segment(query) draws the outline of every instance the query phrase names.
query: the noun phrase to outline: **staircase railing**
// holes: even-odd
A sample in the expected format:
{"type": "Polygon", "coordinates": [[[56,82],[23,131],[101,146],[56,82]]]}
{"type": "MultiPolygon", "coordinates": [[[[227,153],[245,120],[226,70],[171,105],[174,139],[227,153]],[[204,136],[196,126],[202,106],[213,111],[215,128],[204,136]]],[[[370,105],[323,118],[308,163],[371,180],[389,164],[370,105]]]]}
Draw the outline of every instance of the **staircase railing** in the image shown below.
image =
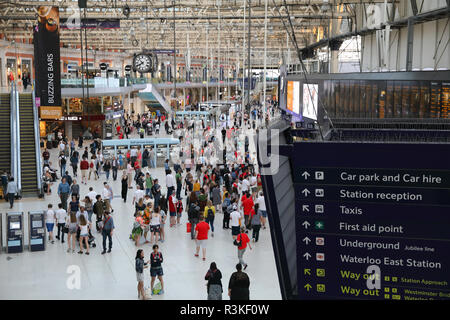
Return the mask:
{"type": "Polygon", "coordinates": [[[39,195],[43,194],[43,187],[42,183],[43,171],[42,173],[43,168],[41,160],[40,139],[39,121],[38,112],[35,102],[35,87],[33,83],[32,96],[33,111],[33,115],[35,146],[36,165],[37,181],[37,185],[39,193],[39,195]]]}

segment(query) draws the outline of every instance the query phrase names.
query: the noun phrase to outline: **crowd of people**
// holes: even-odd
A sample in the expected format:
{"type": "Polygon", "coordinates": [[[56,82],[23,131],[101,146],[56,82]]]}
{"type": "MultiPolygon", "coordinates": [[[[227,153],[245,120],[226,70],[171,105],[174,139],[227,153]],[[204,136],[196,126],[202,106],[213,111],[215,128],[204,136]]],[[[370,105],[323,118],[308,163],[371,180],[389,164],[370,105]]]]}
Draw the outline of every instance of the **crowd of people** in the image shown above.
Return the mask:
{"type": "MultiPolygon", "coordinates": [[[[51,194],[53,184],[57,185],[56,191],[60,202],[54,205],[59,209],[53,210],[53,204],[49,204],[45,216],[49,242],[54,243],[55,239],[65,243],[65,234],[67,234],[67,252],[90,255],[90,250],[95,244],[94,229],[102,235],[102,254],[111,252],[114,228],[112,201],[114,196],[110,183],[120,180],[122,201],[131,203],[130,214],[134,215],[134,222],[130,229],[130,239],[139,247],[150,244],[152,251],[149,260],[145,262],[144,249],[139,248],[136,254],[136,270],[138,285],[138,298],[143,299],[151,298],[145,293],[143,271],[150,265],[151,282],[150,287],[151,293],[164,294],[163,271],[163,255],[159,248],[170,235],[170,229],[180,227],[183,214],[187,216],[187,229],[196,246],[192,256],[207,261],[208,242],[213,241],[219,219],[223,232],[230,232],[230,241],[235,245],[238,264],[229,282],[228,294],[231,299],[249,299],[249,277],[244,271],[249,267],[244,258],[247,249],[253,250],[251,243],[258,243],[260,231],[266,229],[267,214],[261,180],[250,144],[251,135],[259,128],[268,125],[267,119],[255,107],[242,117],[239,113],[223,122],[216,119],[210,121],[189,119],[178,121],[172,117],[161,114],[155,118],[148,114],[126,117],[122,126],[116,125],[116,135],[122,139],[136,133],[143,137],[152,133],[159,134],[159,128],[164,126],[166,135],[172,135],[180,140],[179,148],[172,152],[169,159],[164,162],[165,180],[160,182],[150,171],[156,167],[155,149],[151,148],[132,148],[109,158],[103,155],[100,140],[93,140],[87,147],[82,136],[76,141],[58,136],[58,171],[51,163],[49,150],[44,147],[42,155],[44,170],[44,192],[51,194]],[[90,186],[87,195],[81,195],[79,182],[86,185],[100,178],[103,173],[105,178],[103,189],[98,193],[90,186]],[[160,290],[154,291],[155,278],[159,279],[160,290]],[[131,201],[128,197],[129,189],[134,189],[131,201]],[[151,130],[141,131],[151,125],[151,130]],[[67,170],[70,165],[72,174],[67,170]]],[[[222,299],[222,275],[215,262],[212,262],[205,277],[207,282],[208,299],[222,299]]]]}

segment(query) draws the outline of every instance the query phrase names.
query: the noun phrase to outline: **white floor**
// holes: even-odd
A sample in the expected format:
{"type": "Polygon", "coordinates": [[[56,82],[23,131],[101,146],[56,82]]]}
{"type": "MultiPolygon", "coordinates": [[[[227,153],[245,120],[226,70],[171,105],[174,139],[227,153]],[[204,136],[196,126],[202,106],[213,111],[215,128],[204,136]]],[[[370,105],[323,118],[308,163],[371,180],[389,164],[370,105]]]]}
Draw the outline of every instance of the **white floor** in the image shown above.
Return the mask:
{"type": "MultiPolygon", "coordinates": [[[[30,252],[27,248],[21,254],[7,254],[4,250],[0,255],[0,299],[137,299],[135,264],[136,247],[129,237],[133,221],[134,208],[131,204],[134,189],[130,189],[126,204],[120,197],[120,174],[118,180],[110,183],[115,194],[115,198],[112,203],[114,210],[113,216],[116,228],[113,238],[113,248],[110,254],[101,255],[101,235],[95,232],[97,248],[91,249],[90,256],[66,253],[67,242],[63,244],[56,240],[55,244],[48,244],[45,252],[30,252]],[[81,284],[79,289],[69,289],[67,283],[71,278],[73,266],[81,271],[81,284]]],[[[153,300],[165,299],[172,300],[186,299],[191,300],[206,300],[206,282],[204,278],[211,262],[215,261],[223,276],[222,282],[224,287],[223,299],[228,299],[227,294],[228,281],[238,262],[236,248],[233,244],[230,230],[222,230],[222,218],[220,214],[216,217],[214,238],[208,239],[207,257],[206,261],[194,257],[195,244],[186,232],[186,224],[187,218],[185,214],[182,218],[182,225],[176,228],[169,228],[166,222],[166,241],[159,246],[164,256],[163,271],[164,269],[165,295],[154,296],[153,300]]],[[[247,250],[244,258],[249,265],[246,271],[250,278],[250,299],[281,299],[269,228],[260,231],[260,241],[256,244],[252,244],[253,250],[247,250]]],[[[31,210],[44,210],[50,202],[56,208],[58,203],[56,183],[52,188],[52,195],[43,200],[35,198],[16,201],[12,210],[6,202],[0,201],[0,211],[5,222],[5,212],[20,211],[27,213],[31,210]]],[[[87,194],[89,185],[93,187],[96,192],[101,193],[106,176],[102,174],[100,180],[92,181],[87,185],[81,185],[81,197],[87,194]]],[[[160,178],[164,191],[164,170],[159,168],[150,170],[152,175],[160,178]]],[[[147,260],[151,251],[150,243],[139,247],[144,249],[147,260]]],[[[145,269],[145,287],[150,285],[149,269],[145,269]]],[[[56,165],[56,150],[52,149],[51,162],[56,165]]],[[[5,234],[2,242],[5,244],[5,234]]]]}

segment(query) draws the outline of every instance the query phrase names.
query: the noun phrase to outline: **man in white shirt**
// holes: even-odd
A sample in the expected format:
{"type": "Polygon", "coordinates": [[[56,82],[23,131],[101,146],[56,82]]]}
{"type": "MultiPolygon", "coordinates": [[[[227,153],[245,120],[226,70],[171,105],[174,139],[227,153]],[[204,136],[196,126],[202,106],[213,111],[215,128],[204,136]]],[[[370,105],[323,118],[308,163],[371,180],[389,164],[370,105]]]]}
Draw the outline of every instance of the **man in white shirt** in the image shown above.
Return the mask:
{"type": "Polygon", "coordinates": [[[59,148],[61,152],[64,152],[65,148],[65,145],[63,140],[62,139],[59,145],[59,148]]]}
{"type": "Polygon", "coordinates": [[[136,162],[137,158],[137,149],[133,148],[131,148],[130,153],[130,157],[131,163],[134,167],[134,163],[136,162]]]}
{"type": "Polygon", "coordinates": [[[138,202],[142,198],[144,198],[145,194],[144,190],[141,190],[139,185],[137,183],[136,187],[136,191],[134,193],[133,202],[132,200],[132,205],[133,205],[138,202]]]}
{"type": "Polygon", "coordinates": [[[56,239],[61,240],[61,243],[64,243],[64,234],[63,230],[62,230],[66,223],[67,214],[66,210],[63,209],[62,203],[59,203],[58,206],[59,209],[55,212],[58,230],[57,234],[56,239]],[[62,239],[60,239],[60,234],[62,234],[62,239]]]}
{"type": "Polygon", "coordinates": [[[108,185],[107,182],[104,182],[104,187],[102,195],[102,197],[106,205],[106,210],[110,212],[114,212],[114,211],[111,206],[111,201],[113,197],[112,190],[108,185]]]}
{"type": "Polygon", "coordinates": [[[241,188],[242,193],[243,193],[249,190],[250,183],[247,178],[244,178],[242,181],[242,190],[241,188]]]}
{"type": "Polygon", "coordinates": [[[265,200],[264,196],[263,191],[260,191],[255,203],[256,203],[259,205],[259,209],[261,212],[262,221],[262,225],[263,229],[266,229],[266,225],[265,227],[267,217],[267,213],[266,209],[265,200]]]}
{"type": "Polygon", "coordinates": [[[93,204],[96,202],[96,198],[97,194],[95,191],[94,192],[92,187],[89,188],[89,193],[86,195],[89,197],[93,204]]]}
{"type": "Polygon", "coordinates": [[[191,169],[191,159],[190,157],[186,157],[184,165],[186,170],[189,172],[191,169]]]}
{"type": "Polygon", "coordinates": [[[240,233],[240,220],[242,217],[241,213],[238,211],[236,206],[234,204],[233,206],[233,210],[230,215],[230,225],[232,229],[232,235],[234,241],[240,233]]]}
{"type": "Polygon", "coordinates": [[[169,170],[167,175],[166,176],[166,181],[167,193],[167,197],[171,195],[174,192],[175,188],[176,182],[171,170],[169,170]]]}

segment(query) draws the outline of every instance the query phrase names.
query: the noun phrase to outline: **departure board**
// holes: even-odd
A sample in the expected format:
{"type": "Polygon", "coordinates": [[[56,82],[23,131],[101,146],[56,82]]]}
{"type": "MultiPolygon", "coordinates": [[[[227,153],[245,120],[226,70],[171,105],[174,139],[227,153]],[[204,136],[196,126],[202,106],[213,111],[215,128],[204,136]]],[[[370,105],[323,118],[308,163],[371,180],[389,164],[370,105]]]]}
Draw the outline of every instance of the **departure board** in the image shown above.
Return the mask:
{"type": "Polygon", "coordinates": [[[360,102],[359,98],[360,94],[360,88],[359,81],[354,81],[355,85],[355,89],[353,97],[354,101],[355,99],[353,108],[355,111],[355,118],[359,118],[363,117],[363,115],[360,111],[361,106],[360,106],[359,102],[360,102]]]}
{"type": "Polygon", "coordinates": [[[441,83],[436,82],[432,82],[431,84],[430,91],[430,117],[433,118],[439,118],[440,116],[440,101],[441,87],[441,83]]]}
{"type": "Polygon", "coordinates": [[[411,108],[410,106],[411,112],[410,117],[413,118],[419,118],[420,92],[420,86],[418,82],[411,82],[411,95],[410,102],[411,108]]]}
{"type": "Polygon", "coordinates": [[[411,85],[409,81],[405,81],[402,85],[402,111],[402,118],[409,118],[410,116],[411,111],[410,108],[411,107],[410,102],[411,89],[411,85]]]}
{"type": "Polygon", "coordinates": [[[394,86],[394,82],[392,81],[387,81],[386,92],[386,118],[392,118],[393,116],[393,102],[394,86]]]}
{"type": "Polygon", "coordinates": [[[400,82],[397,81],[395,84],[394,89],[394,118],[401,118],[402,116],[402,108],[401,91],[402,87],[400,82]]]}
{"type": "Polygon", "coordinates": [[[440,117],[448,119],[449,118],[450,104],[450,82],[446,83],[442,83],[441,96],[441,108],[440,117]]]}
{"type": "Polygon", "coordinates": [[[450,147],[439,144],[323,143],[295,143],[292,157],[296,207],[296,230],[298,299],[359,299],[404,300],[450,299],[450,209],[450,147]]]}

